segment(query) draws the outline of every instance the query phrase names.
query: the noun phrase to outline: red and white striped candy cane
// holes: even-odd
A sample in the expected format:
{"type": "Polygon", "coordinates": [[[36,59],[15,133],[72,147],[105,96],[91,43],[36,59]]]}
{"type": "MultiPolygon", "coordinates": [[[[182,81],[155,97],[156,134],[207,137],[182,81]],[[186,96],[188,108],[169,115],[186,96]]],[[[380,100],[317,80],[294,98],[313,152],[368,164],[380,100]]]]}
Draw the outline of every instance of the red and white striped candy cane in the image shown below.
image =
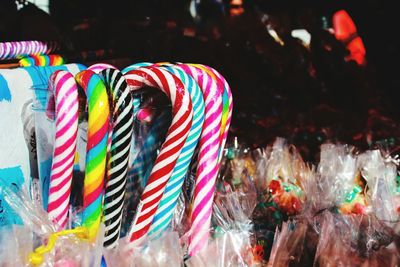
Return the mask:
{"type": "Polygon", "coordinates": [[[125,76],[127,83],[131,86],[132,90],[136,90],[146,86],[156,87],[163,91],[170,99],[172,103],[173,120],[167,134],[166,140],[162,146],[151,173],[143,192],[132,227],[128,235],[130,243],[128,248],[133,248],[141,244],[147,235],[156,211],[164,192],[167,183],[172,173],[177,160],[188,135],[192,123],[193,115],[193,111],[191,99],[188,91],[177,77],[162,68],[156,67],[145,67],[134,70],[128,72],[125,76]]]}
{"type": "Polygon", "coordinates": [[[53,157],[50,179],[48,208],[49,216],[63,228],[64,228],[67,222],[73,169],[74,159],[76,147],[78,124],[78,89],[73,75],[66,71],[56,71],[51,77],[51,81],[54,87],[56,128],[55,137],[53,157]]]}

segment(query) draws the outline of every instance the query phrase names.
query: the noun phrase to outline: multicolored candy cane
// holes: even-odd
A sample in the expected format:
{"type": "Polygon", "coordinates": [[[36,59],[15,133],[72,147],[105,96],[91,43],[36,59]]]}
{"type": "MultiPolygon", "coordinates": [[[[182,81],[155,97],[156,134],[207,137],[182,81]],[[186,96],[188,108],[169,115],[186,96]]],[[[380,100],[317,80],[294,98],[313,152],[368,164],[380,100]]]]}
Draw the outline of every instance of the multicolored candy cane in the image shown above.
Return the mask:
{"type": "Polygon", "coordinates": [[[32,56],[23,58],[19,60],[19,63],[21,67],[37,66],[59,66],[64,64],[64,59],[59,55],[34,55],[32,56]]]}
{"type": "Polygon", "coordinates": [[[166,184],[171,176],[179,156],[189,133],[192,124],[193,114],[192,103],[188,92],[182,83],[178,78],[161,68],[157,67],[147,67],[127,72],[125,76],[129,85],[133,90],[138,89],[146,85],[159,88],[171,99],[172,105],[173,119],[167,134],[166,140],[162,146],[144,190],[141,199],[136,216],[129,234],[130,243],[128,248],[133,248],[141,244],[146,237],[158,206],[164,192],[166,184]]]}
{"type": "Polygon", "coordinates": [[[198,143],[204,121],[204,111],[205,109],[203,97],[201,90],[194,79],[182,70],[171,65],[165,65],[164,68],[179,78],[183,83],[185,87],[189,91],[193,105],[194,112],[193,117],[193,122],[187,139],[174,169],[171,177],[167,184],[163,195],[152,223],[149,234],[152,236],[156,237],[161,233],[165,231],[169,226],[173,217],[184,180],[186,176],[196,147],[198,143]]]}
{"type": "Polygon", "coordinates": [[[194,255],[207,245],[209,237],[209,231],[211,222],[212,206],[215,189],[215,184],[218,174],[220,137],[222,113],[222,98],[216,82],[213,78],[201,69],[194,66],[182,64],[178,64],[178,66],[195,79],[202,90],[205,104],[205,119],[202,134],[200,138],[200,142],[198,164],[192,211],[191,212],[191,225],[189,243],[189,255],[194,255]]]}
{"type": "Polygon", "coordinates": [[[110,110],[106,88],[100,77],[91,70],[86,70],[77,74],[75,78],[80,86],[85,90],[87,97],[89,118],[88,119],[88,131],[87,148],[86,163],[83,198],[83,225],[89,228],[89,234],[91,239],[95,237],[99,228],[102,214],[103,189],[105,173],[108,137],[109,131],[109,118],[110,110]]]}
{"type": "Polygon", "coordinates": [[[79,115],[78,110],[79,106],[78,99],[78,89],[74,78],[72,74],[66,71],[57,71],[49,78],[54,87],[55,105],[55,119],[56,127],[54,147],[53,158],[51,170],[49,190],[49,202],[47,208],[50,217],[62,228],[66,226],[69,208],[69,203],[70,197],[74,158],[76,148],[78,125],[78,119],[79,115]]]}
{"type": "Polygon", "coordinates": [[[112,128],[112,134],[111,145],[107,162],[108,167],[104,203],[104,215],[105,231],[104,246],[111,248],[115,247],[119,238],[123,209],[126,186],[127,172],[131,143],[131,139],[133,127],[133,105],[131,92],[123,76],[118,70],[112,69],[106,69],[100,72],[105,83],[109,97],[112,116],[111,120],[112,128]]]}

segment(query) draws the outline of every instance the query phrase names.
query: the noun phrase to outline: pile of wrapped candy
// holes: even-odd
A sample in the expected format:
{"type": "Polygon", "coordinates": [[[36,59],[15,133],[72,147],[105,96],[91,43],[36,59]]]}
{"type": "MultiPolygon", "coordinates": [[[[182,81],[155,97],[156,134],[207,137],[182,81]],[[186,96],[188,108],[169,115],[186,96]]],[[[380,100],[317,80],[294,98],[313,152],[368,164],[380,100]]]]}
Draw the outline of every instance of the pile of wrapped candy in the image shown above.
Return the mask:
{"type": "MultiPolygon", "coordinates": [[[[306,163],[293,145],[280,138],[267,148],[251,149],[241,146],[237,139],[226,146],[233,106],[233,100],[228,82],[213,68],[201,64],[138,63],[121,70],[106,64],[97,64],[76,72],[46,67],[40,79],[44,84],[36,83],[30,88],[33,98],[22,99],[10,84],[10,97],[2,93],[1,112],[10,102],[21,106],[22,110],[12,109],[3,117],[22,116],[23,140],[15,131],[18,144],[29,147],[29,155],[18,157],[20,166],[29,165],[30,177],[20,184],[15,183],[18,172],[0,170],[0,266],[194,266],[398,266],[400,262],[399,248],[400,242],[400,182],[397,172],[398,159],[381,150],[361,151],[349,145],[328,143],[321,146],[318,163],[306,163]]],[[[24,151],[6,146],[0,161],[3,165],[24,151]]],[[[11,77],[22,70],[3,70],[0,77],[11,77]]],[[[29,69],[33,81],[40,68],[29,69]]],[[[6,137],[15,134],[10,123],[10,130],[3,133],[6,137]]],[[[25,81],[21,75],[20,85],[25,81]]]]}
{"type": "MultiPolygon", "coordinates": [[[[249,249],[253,254],[251,260],[239,266],[398,266],[400,261],[399,246],[400,185],[397,170],[398,161],[382,150],[359,151],[350,145],[328,143],[321,146],[318,164],[313,165],[305,163],[294,146],[287,144],[286,140],[278,137],[273,145],[266,148],[253,151],[241,148],[237,143],[228,149],[225,170],[220,181],[229,192],[223,190],[218,193],[214,202],[215,208],[220,207],[219,199],[231,194],[238,196],[237,200],[247,217],[247,224],[237,223],[245,221],[240,219],[230,225],[243,235],[247,231],[249,249]]],[[[215,215],[215,222],[217,226],[220,217],[215,215]]],[[[216,214],[225,214],[221,207],[216,214]]],[[[248,257],[242,254],[243,263],[248,257]]]]}

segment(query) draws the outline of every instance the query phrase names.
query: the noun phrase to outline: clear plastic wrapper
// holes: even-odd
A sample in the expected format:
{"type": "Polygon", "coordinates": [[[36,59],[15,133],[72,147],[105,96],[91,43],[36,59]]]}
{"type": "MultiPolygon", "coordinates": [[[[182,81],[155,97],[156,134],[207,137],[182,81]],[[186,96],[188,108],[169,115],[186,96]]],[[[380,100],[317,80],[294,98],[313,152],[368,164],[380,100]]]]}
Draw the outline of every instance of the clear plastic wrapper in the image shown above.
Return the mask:
{"type": "Polygon", "coordinates": [[[335,214],[328,211],[324,211],[320,218],[320,239],[317,248],[315,259],[314,266],[397,266],[400,260],[397,246],[395,241],[396,237],[392,229],[373,215],[347,215],[335,214]]]}
{"type": "Polygon", "coordinates": [[[1,186],[0,193],[4,198],[7,203],[21,219],[23,226],[15,226],[5,227],[0,229],[1,236],[0,241],[1,248],[0,255],[17,255],[14,257],[1,257],[0,262],[3,266],[100,266],[104,231],[104,227],[102,227],[94,243],[89,242],[87,228],[80,228],[57,232],[58,228],[49,218],[47,214],[40,205],[31,201],[27,193],[23,190],[17,191],[11,187],[1,186]]]}
{"type": "Polygon", "coordinates": [[[390,160],[385,160],[379,150],[374,150],[370,151],[367,151],[359,156],[358,161],[362,175],[365,179],[367,183],[366,196],[372,207],[372,209],[377,218],[388,223],[389,224],[398,221],[399,217],[396,208],[396,202],[395,202],[397,191],[397,186],[396,182],[397,176],[397,166],[390,160]]]}
{"type": "Polygon", "coordinates": [[[183,252],[178,233],[176,232],[166,231],[159,238],[145,242],[143,246],[137,247],[132,250],[129,250],[129,254],[125,249],[126,243],[126,239],[121,239],[119,247],[116,249],[103,251],[106,264],[110,267],[156,267],[179,266],[183,266],[183,252]]]}
{"type": "Polygon", "coordinates": [[[318,183],[318,202],[316,209],[320,211],[326,209],[330,209],[336,207],[340,209],[342,213],[365,213],[365,209],[366,203],[363,191],[364,184],[357,167],[356,158],[354,152],[354,148],[346,145],[325,144],[321,146],[320,161],[318,167],[318,174],[319,178],[318,183]]]}
{"type": "Polygon", "coordinates": [[[134,92],[134,128],[131,144],[131,150],[128,169],[124,211],[121,229],[121,237],[125,236],[134,218],[139,201],[145,185],[151,171],[154,162],[158,154],[160,148],[165,139],[167,131],[172,119],[171,107],[169,102],[165,95],[157,90],[148,90],[148,88],[134,92]]]}
{"type": "Polygon", "coordinates": [[[55,123],[54,100],[53,92],[48,88],[42,85],[42,87],[34,88],[36,97],[33,102],[32,107],[34,111],[35,131],[37,155],[37,161],[39,173],[39,195],[41,196],[40,200],[44,209],[47,209],[49,187],[50,181],[50,176],[54,146],[55,132],[55,123]]]}
{"type": "Polygon", "coordinates": [[[298,221],[289,221],[282,224],[281,230],[277,229],[275,233],[275,237],[274,242],[269,259],[268,266],[272,267],[295,266],[300,266],[301,258],[304,252],[304,249],[308,227],[308,225],[306,222],[298,221]]]}
{"type": "Polygon", "coordinates": [[[228,192],[218,192],[214,199],[213,210],[213,237],[208,246],[197,254],[188,259],[185,263],[188,267],[195,266],[213,266],[217,267],[230,266],[257,266],[259,259],[254,256],[253,245],[253,225],[250,219],[257,200],[257,196],[255,190],[246,190],[246,192],[242,190],[234,191],[228,189],[228,192]]]}

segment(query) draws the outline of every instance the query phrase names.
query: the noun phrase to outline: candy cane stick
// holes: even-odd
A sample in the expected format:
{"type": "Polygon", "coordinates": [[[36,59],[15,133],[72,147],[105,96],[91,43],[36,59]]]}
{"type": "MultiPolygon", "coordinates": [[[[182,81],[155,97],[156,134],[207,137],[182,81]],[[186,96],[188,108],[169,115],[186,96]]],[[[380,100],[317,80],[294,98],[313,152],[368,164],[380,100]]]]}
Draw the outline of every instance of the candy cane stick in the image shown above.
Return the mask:
{"type": "Polygon", "coordinates": [[[146,68],[142,68],[128,72],[125,76],[129,85],[134,89],[138,89],[146,85],[159,88],[170,98],[172,103],[173,119],[170,127],[168,131],[166,140],[162,146],[151,173],[141,198],[136,216],[129,234],[130,243],[128,247],[131,248],[141,244],[147,235],[149,229],[169,178],[170,178],[180,153],[189,133],[192,124],[193,114],[192,105],[189,94],[180,80],[176,77],[163,69],[155,67],[150,67],[146,68]]]}
{"type": "Polygon", "coordinates": [[[133,105],[131,92],[123,76],[118,70],[112,69],[107,69],[100,72],[100,74],[104,79],[109,97],[112,114],[112,138],[107,165],[108,165],[106,189],[105,188],[104,209],[105,234],[104,247],[116,247],[119,236],[121,224],[126,184],[127,172],[133,125],[133,105]]]}
{"type": "Polygon", "coordinates": [[[152,223],[150,230],[150,235],[157,236],[168,228],[172,219],[186,174],[189,168],[190,163],[199,139],[204,121],[204,109],[205,111],[203,96],[201,90],[195,80],[190,76],[180,69],[172,66],[164,66],[164,68],[181,79],[190,94],[193,105],[194,112],[193,117],[193,122],[187,139],[174,169],[171,177],[167,184],[162,198],[152,223]]]}
{"type": "Polygon", "coordinates": [[[196,64],[193,66],[198,66],[199,68],[207,70],[215,79],[219,79],[223,86],[222,92],[223,108],[222,114],[221,137],[220,150],[219,159],[220,163],[222,159],[223,152],[227,138],[232,117],[233,103],[233,99],[230,87],[228,83],[224,77],[220,73],[214,69],[210,67],[205,65],[196,64]]]}
{"type": "Polygon", "coordinates": [[[51,75],[50,81],[54,85],[55,105],[56,130],[52,165],[50,178],[48,211],[51,218],[64,228],[67,222],[69,206],[73,168],[77,137],[78,123],[78,90],[73,75],[66,71],[58,71],[51,75]]]}
{"type": "Polygon", "coordinates": [[[212,206],[215,188],[215,184],[218,173],[218,162],[220,138],[221,121],[222,115],[222,98],[216,82],[212,77],[197,67],[183,64],[177,65],[194,78],[198,83],[203,92],[205,107],[205,119],[202,134],[200,140],[199,156],[196,181],[193,202],[193,207],[191,213],[191,226],[189,244],[189,254],[193,255],[206,246],[209,236],[209,230],[211,222],[212,206]]]}
{"type": "Polygon", "coordinates": [[[87,95],[88,109],[89,113],[88,124],[88,131],[87,148],[83,203],[84,208],[83,215],[83,223],[89,230],[89,235],[92,240],[95,237],[99,227],[102,214],[102,206],[103,188],[105,172],[108,136],[109,118],[110,110],[106,88],[100,77],[92,71],[87,70],[79,73],[75,77],[77,81],[85,91],[87,95]]]}
{"type": "Polygon", "coordinates": [[[124,75],[130,71],[135,70],[141,67],[147,67],[153,65],[153,63],[147,62],[139,62],[141,63],[136,63],[129,66],[125,68],[121,71],[124,75]]]}
{"type": "Polygon", "coordinates": [[[0,43],[0,59],[8,59],[17,58],[28,55],[41,54],[47,54],[58,49],[58,46],[51,43],[42,42],[36,41],[23,41],[19,42],[12,42],[0,43]]]}
{"type": "MultiPolygon", "coordinates": [[[[129,66],[125,68],[121,71],[124,75],[125,74],[130,71],[133,70],[137,69],[141,67],[145,67],[153,65],[153,63],[145,62],[139,62],[141,63],[136,63],[129,66]]],[[[141,101],[140,98],[134,98],[134,116],[136,117],[139,110],[140,105],[141,101]]]]}
{"type": "Polygon", "coordinates": [[[106,69],[117,69],[116,67],[110,64],[104,63],[96,63],[98,64],[94,64],[88,67],[87,69],[92,71],[96,73],[97,74],[98,74],[102,71],[106,69]]]}

